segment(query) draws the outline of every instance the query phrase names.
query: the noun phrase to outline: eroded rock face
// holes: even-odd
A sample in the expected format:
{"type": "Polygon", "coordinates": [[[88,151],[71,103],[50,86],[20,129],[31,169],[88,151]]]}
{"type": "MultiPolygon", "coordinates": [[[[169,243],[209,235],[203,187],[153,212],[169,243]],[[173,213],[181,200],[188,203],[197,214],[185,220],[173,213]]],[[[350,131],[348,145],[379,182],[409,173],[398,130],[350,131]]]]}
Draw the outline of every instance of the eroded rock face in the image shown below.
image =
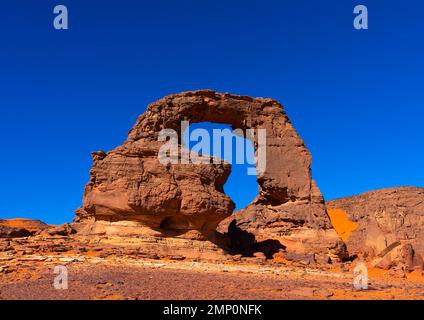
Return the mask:
{"type": "Polygon", "coordinates": [[[163,144],[158,142],[153,138],[134,141],[128,141],[108,154],[99,152],[93,154],[94,163],[91,173],[91,180],[86,187],[84,195],[84,205],[83,210],[77,210],[77,216],[81,219],[92,217],[97,220],[116,221],[137,221],[154,229],[168,231],[178,231],[197,230],[207,233],[213,231],[221,220],[230,215],[234,208],[234,203],[223,192],[222,187],[230,173],[230,168],[229,164],[207,165],[181,164],[165,166],[160,163],[158,159],[159,148],[163,144]]]}
{"type": "Polygon", "coordinates": [[[397,265],[402,265],[410,271],[414,266],[423,267],[422,257],[424,253],[424,188],[408,187],[383,189],[369,192],[356,196],[334,200],[327,203],[328,210],[340,209],[347,213],[350,220],[358,225],[352,232],[346,242],[350,254],[356,254],[370,259],[375,258],[377,266],[387,269],[397,265]]]}
{"type": "MultiPolygon", "coordinates": [[[[275,238],[285,246],[294,250],[314,252],[332,252],[336,256],[340,254],[340,240],[329,220],[321,193],[311,178],[311,155],[290,122],[281,104],[274,100],[218,93],[210,90],[202,90],[171,95],[150,104],[144,114],[139,117],[123,145],[107,153],[102,151],[93,153],[94,164],[90,173],[91,178],[84,192],[83,207],[77,210],[77,221],[97,220],[116,221],[137,221],[145,227],[164,232],[168,230],[184,232],[191,230],[196,230],[208,236],[214,232],[220,222],[232,214],[235,205],[223,191],[223,186],[229,176],[231,168],[229,164],[184,164],[162,165],[158,159],[158,152],[163,143],[158,141],[159,132],[163,129],[173,129],[180,133],[181,121],[222,123],[231,125],[233,129],[266,129],[266,169],[257,179],[259,186],[259,196],[244,210],[237,212],[220,225],[219,230],[225,233],[234,219],[237,228],[254,235],[257,242],[275,238]]],[[[257,153],[258,141],[253,141],[257,153]]]]}

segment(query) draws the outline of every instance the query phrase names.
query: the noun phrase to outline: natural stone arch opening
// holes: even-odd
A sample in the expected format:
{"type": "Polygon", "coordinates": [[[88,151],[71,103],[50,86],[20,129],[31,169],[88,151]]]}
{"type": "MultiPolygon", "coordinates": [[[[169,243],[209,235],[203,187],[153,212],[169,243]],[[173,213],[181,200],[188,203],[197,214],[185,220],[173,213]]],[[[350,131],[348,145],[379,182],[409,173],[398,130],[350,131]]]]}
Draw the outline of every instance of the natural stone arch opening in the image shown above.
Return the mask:
{"type": "MultiPolygon", "coordinates": [[[[297,134],[283,110],[283,106],[274,100],[222,94],[207,90],[202,91],[190,92],[179,95],[168,96],[150,105],[146,113],[139,118],[136,124],[130,132],[128,141],[150,140],[157,141],[160,130],[165,129],[174,129],[179,135],[179,140],[181,144],[181,123],[186,120],[191,123],[208,122],[230,125],[232,129],[240,129],[244,132],[248,129],[267,129],[267,163],[266,170],[258,179],[260,190],[260,200],[267,204],[270,200],[276,205],[298,200],[311,200],[312,182],[310,168],[311,157],[302,140],[297,134]]],[[[258,148],[257,141],[254,141],[255,152],[258,148]]]]}
{"type": "Polygon", "coordinates": [[[223,192],[233,200],[235,204],[235,210],[242,210],[252,203],[259,193],[259,186],[255,172],[254,155],[254,147],[252,141],[249,136],[241,135],[238,131],[233,131],[230,125],[219,124],[208,122],[200,122],[191,124],[183,131],[182,146],[185,150],[192,150],[193,146],[203,144],[202,135],[196,135],[199,129],[208,133],[208,137],[205,142],[207,146],[205,155],[221,159],[226,162],[231,164],[231,173],[228,178],[223,187],[223,192]],[[192,137],[190,140],[190,133],[192,137]]]}

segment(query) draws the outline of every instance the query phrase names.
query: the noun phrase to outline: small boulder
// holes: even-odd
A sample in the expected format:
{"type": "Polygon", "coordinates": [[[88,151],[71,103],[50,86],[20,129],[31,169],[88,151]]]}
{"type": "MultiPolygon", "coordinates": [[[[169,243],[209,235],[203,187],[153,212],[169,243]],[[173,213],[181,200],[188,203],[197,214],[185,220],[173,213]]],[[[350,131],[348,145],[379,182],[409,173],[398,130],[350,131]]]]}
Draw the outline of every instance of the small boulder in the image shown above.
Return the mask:
{"type": "Polygon", "coordinates": [[[55,227],[48,229],[47,232],[50,236],[58,235],[61,236],[68,236],[76,233],[76,231],[69,223],[65,223],[65,224],[55,227]]]}

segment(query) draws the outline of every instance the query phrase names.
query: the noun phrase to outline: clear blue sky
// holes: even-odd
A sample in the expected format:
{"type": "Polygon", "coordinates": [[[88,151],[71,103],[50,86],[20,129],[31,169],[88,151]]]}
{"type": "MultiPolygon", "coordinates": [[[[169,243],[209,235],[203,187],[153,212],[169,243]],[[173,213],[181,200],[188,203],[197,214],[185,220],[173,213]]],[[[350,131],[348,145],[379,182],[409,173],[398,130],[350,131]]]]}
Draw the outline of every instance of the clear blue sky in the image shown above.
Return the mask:
{"type": "MultiPolygon", "coordinates": [[[[423,128],[424,110],[424,3],[420,0],[357,0],[313,1],[309,0],[243,1],[192,0],[118,1],[53,1],[15,0],[0,2],[0,218],[19,217],[38,218],[54,224],[72,220],[74,209],[80,206],[91,163],[90,152],[98,149],[109,150],[122,143],[138,115],[144,112],[147,104],[167,94],[188,90],[207,88],[240,94],[275,98],[283,103],[289,116],[313,155],[313,174],[326,199],[350,195],[377,188],[405,185],[424,186],[424,132],[423,128]],[[69,8],[69,31],[53,30],[53,6],[64,3],[69,8]],[[369,31],[358,31],[353,28],[353,6],[366,3],[369,10],[369,31]]],[[[241,176],[232,179],[226,189],[240,207],[245,205],[255,185],[241,176]]]]}

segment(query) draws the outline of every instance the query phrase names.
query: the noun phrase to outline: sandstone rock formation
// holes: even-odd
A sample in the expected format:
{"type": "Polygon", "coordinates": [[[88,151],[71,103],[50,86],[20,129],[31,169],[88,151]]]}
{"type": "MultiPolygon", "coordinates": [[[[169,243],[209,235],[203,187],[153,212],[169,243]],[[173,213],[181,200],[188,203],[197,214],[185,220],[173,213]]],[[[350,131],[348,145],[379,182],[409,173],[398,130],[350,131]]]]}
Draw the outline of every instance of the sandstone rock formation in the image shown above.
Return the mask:
{"type": "Polygon", "coordinates": [[[63,236],[69,236],[76,233],[76,231],[72,226],[70,223],[66,223],[58,226],[52,226],[45,231],[40,234],[47,234],[50,236],[56,236],[54,235],[63,236]]]}
{"type": "MultiPolygon", "coordinates": [[[[89,232],[97,227],[89,221],[100,221],[112,223],[123,222],[138,223],[143,233],[152,231],[169,236],[186,236],[210,239],[216,237],[215,231],[219,223],[227,218],[218,229],[223,233],[228,233],[228,226],[236,219],[234,227],[254,236],[255,242],[275,239],[289,251],[330,254],[334,259],[345,255],[343,244],[331,225],[321,193],[311,177],[311,155],[290,122],[281,104],[274,100],[219,93],[206,90],[169,95],[149,105],[146,112],[139,117],[123,145],[107,153],[102,151],[93,153],[93,166],[90,174],[91,178],[85,189],[82,208],[76,211],[76,222],[90,226],[84,229],[76,224],[77,229],[89,232]],[[247,208],[233,214],[234,205],[233,201],[224,194],[223,187],[230,173],[231,167],[228,163],[188,164],[162,165],[158,159],[158,150],[164,143],[157,140],[161,129],[173,129],[180,133],[182,120],[228,124],[234,129],[266,129],[266,170],[257,179],[259,186],[259,195],[247,208]]],[[[258,142],[253,140],[255,151],[258,152],[258,142]]]]}
{"type": "Polygon", "coordinates": [[[76,231],[69,222],[61,225],[50,225],[38,220],[27,219],[21,218],[15,218],[13,219],[0,219],[0,238],[15,238],[28,237],[37,235],[48,236],[68,236],[76,233],[76,231]]]}
{"type": "Polygon", "coordinates": [[[356,228],[352,231],[346,242],[349,253],[354,254],[370,259],[374,259],[377,266],[387,269],[400,265],[410,271],[415,267],[423,268],[424,242],[424,188],[408,187],[383,189],[369,192],[356,196],[339,199],[328,202],[327,206],[329,210],[343,210],[348,216],[350,221],[357,224],[356,228]]]}
{"type": "Polygon", "coordinates": [[[25,219],[19,218],[13,219],[0,219],[0,238],[8,238],[25,237],[29,236],[34,235],[41,232],[49,227],[48,225],[38,220],[25,219]]]}

